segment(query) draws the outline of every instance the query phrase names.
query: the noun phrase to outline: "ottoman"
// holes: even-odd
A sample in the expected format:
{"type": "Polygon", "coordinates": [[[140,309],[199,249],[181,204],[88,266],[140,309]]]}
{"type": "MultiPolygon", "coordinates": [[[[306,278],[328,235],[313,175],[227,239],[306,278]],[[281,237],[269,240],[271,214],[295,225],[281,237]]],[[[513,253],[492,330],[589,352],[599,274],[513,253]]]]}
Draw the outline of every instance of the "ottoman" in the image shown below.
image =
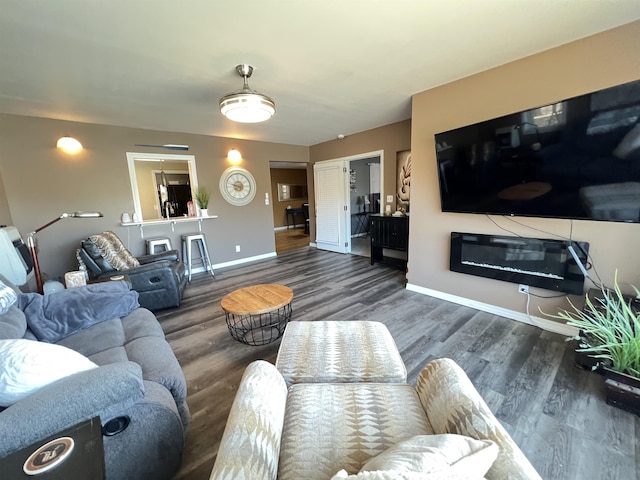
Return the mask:
{"type": "Polygon", "coordinates": [[[299,383],[345,383],[364,382],[387,383],[406,383],[406,369],[393,338],[385,325],[379,322],[367,321],[294,321],[287,324],[278,353],[275,365],[284,378],[288,386],[299,383]]]}

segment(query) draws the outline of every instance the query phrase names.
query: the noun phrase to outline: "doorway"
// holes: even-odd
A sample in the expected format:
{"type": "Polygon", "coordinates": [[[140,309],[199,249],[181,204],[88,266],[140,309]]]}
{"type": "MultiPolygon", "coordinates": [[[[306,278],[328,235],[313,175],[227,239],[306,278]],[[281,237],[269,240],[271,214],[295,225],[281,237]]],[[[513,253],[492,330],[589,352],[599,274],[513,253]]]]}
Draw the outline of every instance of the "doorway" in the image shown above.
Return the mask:
{"type": "Polygon", "coordinates": [[[308,164],[301,162],[284,162],[270,161],[271,192],[270,194],[272,206],[276,252],[277,254],[310,246],[309,224],[307,220],[309,216],[308,211],[309,206],[308,199],[307,170],[308,164]]]}
{"type": "Polygon", "coordinates": [[[316,242],[318,248],[343,253],[352,253],[352,242],[356,243],[364,249],[357,248],[353,253],[366,255],[368,251],[368,228],[369,215],[381,212],[381,198],[383,187],[382,175],[384,160],[383,151],[375,151],[342,158],[320,162],[314,164],[314,180],[316,212],[316,242]]]}
{"type": "Polygon", "coordinates": [[[351,240],[351,254],[370,257],[369,216],[381,212],[381,184],[380,155],[353,160],[349,162],[350,186],[351,222],[350,228],[351,240]]]}

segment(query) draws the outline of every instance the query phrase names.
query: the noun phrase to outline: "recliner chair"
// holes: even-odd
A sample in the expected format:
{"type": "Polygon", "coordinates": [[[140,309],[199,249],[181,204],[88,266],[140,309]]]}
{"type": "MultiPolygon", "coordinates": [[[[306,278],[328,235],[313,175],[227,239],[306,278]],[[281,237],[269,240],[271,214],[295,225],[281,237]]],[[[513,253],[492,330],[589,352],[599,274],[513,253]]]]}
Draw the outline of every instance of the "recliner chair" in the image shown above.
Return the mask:
{"type": "Polygon", "coordinates": [[[139,302],[141,306],[153,311],[171,307],[179,306],[187,281],[185,265],[179,258],[177,249],[154,254],[134,257],[113,232],[108,231],[100,234],[93,235],[82,242],[81,247],[78,251],[78,259],[80,263],[85,265],[92,278],[99,279],[107,279],[118,274],[127,275],[131,281],[132,289],[139,293],[139,302]]]}

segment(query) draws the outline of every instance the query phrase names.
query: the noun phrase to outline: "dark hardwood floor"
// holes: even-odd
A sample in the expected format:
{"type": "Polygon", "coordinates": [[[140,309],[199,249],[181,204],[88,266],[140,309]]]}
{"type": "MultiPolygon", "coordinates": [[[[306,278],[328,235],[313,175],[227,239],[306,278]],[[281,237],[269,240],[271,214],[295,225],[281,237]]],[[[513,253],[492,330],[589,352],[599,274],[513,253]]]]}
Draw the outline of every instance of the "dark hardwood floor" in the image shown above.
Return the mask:
{"type": "Polygon", "coordinates": [[[605,404],[602,376],[574,368],[572,345],[561,336],[528,325],[406,290],[403,272],[380,264],[371,266],[367,257],[336,254],[307,247],[282,254],[272,259],[216,272],[215,278],[205,274],[197,275],[187,287],[181,307],[156,313],[187,377],[192,420],[187,435],[183,466],[176,479],[208,480],[231,404],[244,368],[256,358],[275,362],[279,341],[260,347],[247,346],[232,339],[228,332],[220,302],[224,295],[235,289],[257,283],[281,283],[294,289],[293,320],[365,319],[382,321],[391,330],[409,372],[409,381],[413,383],[420,369],[431,359],[446,356],[454,359],[462,366],[496,415],[545,479],[601,479],[640,480],[640,418],[605,404]]]}

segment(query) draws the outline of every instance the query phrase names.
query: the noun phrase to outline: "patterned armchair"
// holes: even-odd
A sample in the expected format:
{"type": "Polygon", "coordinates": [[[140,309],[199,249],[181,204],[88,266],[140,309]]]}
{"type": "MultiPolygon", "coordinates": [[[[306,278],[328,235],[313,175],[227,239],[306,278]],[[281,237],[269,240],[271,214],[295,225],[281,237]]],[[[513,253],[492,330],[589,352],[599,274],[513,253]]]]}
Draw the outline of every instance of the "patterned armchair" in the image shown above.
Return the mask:
{"type": "Polygon", "coordinates": [[[179,306],[187,281],[185,265],[179,259],[177,250],[173,250],[156,254],[134,257],[117,236],[111,231],[93,235],[83,241],[77,255],[81,268],[86,267],[91,277],[98,280],[107,279],[117,274],[128,275],[133,289],[139,293],[139,302],[141,306],[153,311],[165,308],[179,306]]]}
{"type": "Polygon", "coordinates": [[[542,480],[538,473],[489,408],[462,369],[452,359],[443,358],[432,361],[423,368],[415,386],[401,383],[297,383],[288,388],[284,378],[274,365],[261,360],[255,361],[248,366],[239,385],[220,444],[210,480],[243,479],[262,480],[324,480],[340,478],[397,480],[418,479],[456,479],[485,478],[489,480],[542,480]],[[444,458],[451,459],[451,464],[429,475],[423,468],[444,458]],[[438,449],[430,446],[421,451],[417,442],[427,442],[430,435],[436,444],[446,435],[448,442],[438,449]],[[452,437],[473,446],[478,450],[450,448],[452,437]],[[420,464],[415,458],[423,453],[427,461],[421,470],[411,469],[420,464]],[[412,441],[405,450],[398,448],[412,441]],[[487,448],[478,448],[476,441],[487,448]]]}

